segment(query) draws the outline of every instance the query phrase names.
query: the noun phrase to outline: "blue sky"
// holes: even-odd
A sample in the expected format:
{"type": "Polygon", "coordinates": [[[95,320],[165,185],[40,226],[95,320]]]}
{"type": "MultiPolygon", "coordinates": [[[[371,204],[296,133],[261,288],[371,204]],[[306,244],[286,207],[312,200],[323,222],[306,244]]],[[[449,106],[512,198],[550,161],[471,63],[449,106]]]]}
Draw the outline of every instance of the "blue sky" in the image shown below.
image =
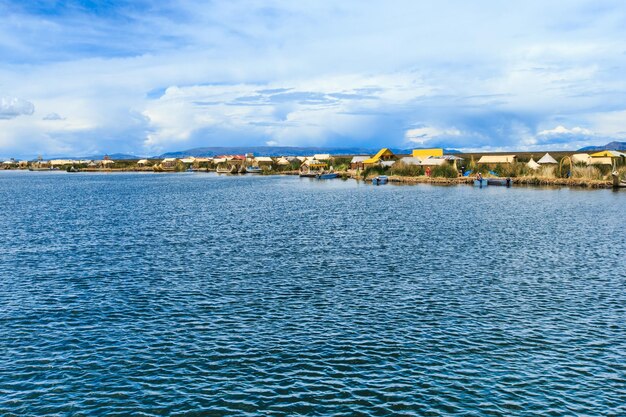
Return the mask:
{"type": "Polygon", "coordinates": [[[444,146],[471,150],[523,150],[568,149],[626,139],[626,4],[621,1],[415,1],[170,1],[0,1],[0,153],[1,157],[126,152],[145,156],[199,146],[258,145],[405,147],[444,146]]]}

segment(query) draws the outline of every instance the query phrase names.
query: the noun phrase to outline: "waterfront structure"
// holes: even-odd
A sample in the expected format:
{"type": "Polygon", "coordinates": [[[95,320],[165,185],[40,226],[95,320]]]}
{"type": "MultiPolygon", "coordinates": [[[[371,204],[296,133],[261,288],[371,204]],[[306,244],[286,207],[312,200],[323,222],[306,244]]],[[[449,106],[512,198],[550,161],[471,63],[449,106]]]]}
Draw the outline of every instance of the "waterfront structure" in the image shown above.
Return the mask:
{"type": "Polygon", "coordinates": [[[114,164],[114,161],[110,159],[104,159],[98,162],[98,163],[101,167],[105,168],[109,168],[110,166],[114,164]]]}
{"type": "Polygon", "coordinates": [[[178,160],[176,159],[178,158],[165,158],[161,163],[161,168],[166,169],[171,169],[175,168],[176,165],[178,160]]]}
{"type": "Polygon", "coordinates": [[[327,167],[327,163],[313,159],[306,159],[302,164],[300,168],[300,176],[315,176],[316,172],[323,171],[327,167]]]}
{"type": "Polygon", "coordinates": [[[537,163],[541,165],[545,165],[558,164],[558,162],[548,153],[546,153],[542,158],[537,161],[537,163]]]}
{"type": "Polygon", "coordinates": [[[571,159],[574,164],[578,163],[582,163],[588,165],[590,162],[590,155],[586,153],[580,153],[576,154],[572,154],[571,159]]]}
{"type": "Polygon", "coordinates": [[[516,155],[484,155],[479,159],[478,164],[507,164],[516,163],[517,159],[516,155]]]}
{"type": "Polygon", "coordinates": [[[246,160],[246,156],[244,155],[231,155],[227,156],[227,161],[230,166],[236,166],[238,167],[243,166],[246,160]]]}
{"type": "Polygon", "coordinates": [[[365,160],[369,159],[371,157],[368,155],[354,155],[350,163],[350,168],[353,170],[362,169],[364,168],[363,164],[365,160]]]}
{"type": "Polygon", "coordinates": [[[600,165],[612,165],[619,162],[619,163],[624,164],[626,161],[626,154],[617,151],[609,150],[597,152],[590,155],[589,164],[600,165]]]}
{"type": "Polygon", "coordinates": [[[68,159],[52,159],[54,160],[50,160],[49,163],[51,166],[56,167],[66,165],[71,165],[77,163],[77,161],[68,159]]]}
{"type": "Polygon", "coordinates": [[[15,167],[19,164],[12,158],[9,160],[7,160],[2,163],[4,169],[10,169],[15,167]]]}
{"type": "Polygon", "coordinates": [[[316,154],[312,156],[314,160],[323,161],[327,161],[331,159],[331,155],[329,154],[316,154]]]}
{"type": "Polygon", "coordinates": [[[190,157],[187,157],[180,159],[181,162],[187,164],[193,164],[196,160],[196,158],[192,156],[188,156],[190,157]]]}
{"type": "Polygon", "coordinates": [[[286,166],[290,165],[290,161],[285,157],[280,157],[276,162],[277,165],[280,166],[286,166]]]}
{"type": "Polygon", "coordinates": [[[255,166],[262,167],[270,167],[273,165],[274,161],[271,157],[255,157],[254,162],[255,166]]]}
{"type": "Polygon", "coordinates": [[[439,157],[443,156],[443,149],[441,148],[429,148],[427,149],[414,149],[412,152],[412,156],[423,160],[427,158],[434,157],[439,157]]]}
{"type": "Polygon", "coordinates": [[[410,165],[417,166],[421,165],[422,159],[418,158],[420,157],[411,156],[409,157],[403,157],[397,162],[401,162],[406,165],[410,165]]]}
{"type": "Polygon", "coordinates": [[[150,162],[146,159],[142,159],[137,162],[138,167],[139,166],[147,166],[149,163],[150,162]]]}
{"type": "Polygon", "coordinates": [[[378,165],[382,165],[383,162],[387,162],[394,161],[397,159],[393,152],[387,148],[382,148],[376,155],[363,161],[364,168],[371,166],[378,165]]]}
{"type": "Polygon", "coordinates": [[[453,155],[444,155],[442,156],[434,157],[430,157],[422,160],[420,164],[422,166],[429,166],[433,167],[437,166],[450,165],[457,168],[457,162],[464,159],[453,155]]]}
{"type": "Polygon", "coordinates": [[[448,163],[448,160],[443,158],[434,157],[430,157],[421,161],[420,165],[425,166],[440,166],[444,165],[448,163]]]}

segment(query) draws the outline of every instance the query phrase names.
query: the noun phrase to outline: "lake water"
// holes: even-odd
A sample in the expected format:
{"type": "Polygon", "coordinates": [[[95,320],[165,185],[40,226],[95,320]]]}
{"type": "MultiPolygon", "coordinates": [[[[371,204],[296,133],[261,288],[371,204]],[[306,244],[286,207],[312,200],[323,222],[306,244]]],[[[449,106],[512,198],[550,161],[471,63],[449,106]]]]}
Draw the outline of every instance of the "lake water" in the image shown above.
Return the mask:
{"type": "Polygon", "coordinates": [[[203,174],[91,174],[0,172],[0,275],[0,415],[509,415],[626,415],[626,191],[453,186],[376,186],[342,180],[321,181],[291,177],[232,177],[203,174]]]}

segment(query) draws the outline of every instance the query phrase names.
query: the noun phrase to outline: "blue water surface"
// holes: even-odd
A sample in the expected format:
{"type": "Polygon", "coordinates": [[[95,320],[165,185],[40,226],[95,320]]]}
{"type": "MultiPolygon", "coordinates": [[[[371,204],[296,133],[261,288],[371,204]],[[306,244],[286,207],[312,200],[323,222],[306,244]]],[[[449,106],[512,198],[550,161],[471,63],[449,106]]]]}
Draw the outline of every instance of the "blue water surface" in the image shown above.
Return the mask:
{"type": "Polygon", "coordinates": [[[217,176],[213,174],[116,174],[0,172],[0,415],[138,415],[343,415],[347,416],[420,415],[542,415],[626,415],[626,191],[454,186],[373,186],[353,181],[304,179],[281,176],[217,176]]]}

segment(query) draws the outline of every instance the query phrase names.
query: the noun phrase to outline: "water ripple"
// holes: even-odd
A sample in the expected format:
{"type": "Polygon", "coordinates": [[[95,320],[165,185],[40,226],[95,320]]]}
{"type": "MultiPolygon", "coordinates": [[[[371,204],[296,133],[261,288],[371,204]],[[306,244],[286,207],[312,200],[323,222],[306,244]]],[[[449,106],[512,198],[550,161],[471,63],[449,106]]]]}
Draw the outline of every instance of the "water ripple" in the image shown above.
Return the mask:
{"type": "Polygon", "coordinates": [[[599,191],[416,186],[412,187],[375,187],[353,182],[304,180],[290,177],[220,177],[206,174],[156,175],[55,175],[47,173],[24,175],[0,172],[1,224],[5,233],[0,249],[0,415],[286,415],[407,415],[626,415],[626,233],[626,193],[599,191]]]}

